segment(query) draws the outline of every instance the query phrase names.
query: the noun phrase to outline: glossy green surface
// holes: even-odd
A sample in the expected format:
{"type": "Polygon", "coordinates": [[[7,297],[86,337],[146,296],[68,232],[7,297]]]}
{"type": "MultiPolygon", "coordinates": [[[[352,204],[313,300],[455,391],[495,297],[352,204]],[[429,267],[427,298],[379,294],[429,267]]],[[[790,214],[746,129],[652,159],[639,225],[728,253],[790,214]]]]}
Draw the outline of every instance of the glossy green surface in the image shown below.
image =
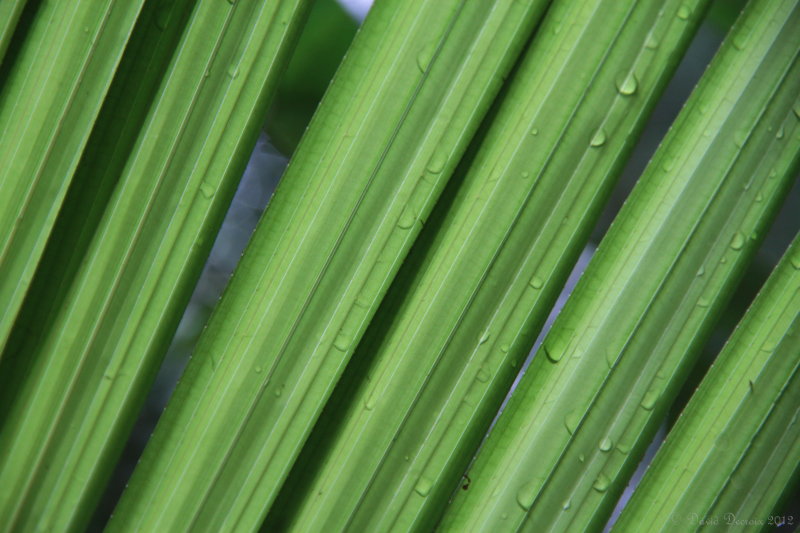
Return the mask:
{"type": "Polygon", "coordinates": [[[111,530],[173,530],[249,531],[258,528],[358,340],[435,201],[544,8],[544,1],[389,0],[377,3],[358,34],[286,172],[194,354],[164,414],[111,523],[111,530]]]}
{"type": "Polygon", "coordinates": [[[151,3],[140,22],[143,27],[129,53],[136,55],[121,73],[122,79],[138,75],[149,81],[110,93],[110,112],[78,171],[78,192],[62,216],[75,218],[58,227],[66,236],[61,248],[54,243],[48,268],[65,268],[50,278],[45,272],[32,296],[39,302],[23,315],[7,355],[18,363],[4,376],[4,417],[0,439],[0,486],[16,488],[2,493],[3,530],[74,530],[83,528],[112,469],[174,332],[256,140],[266,108],[309,3],[304,0],[292,0],[231,3],[203,0],[196,3],[160,1],[151,3]],[[130,104],[139,117],[113,111],[125,103],[130,104]],[[122,131],[103,131],[115,123],[122,131]],[[42,333],[30,334],[43,325],[42,333]]]}
{"type": "Polygon", "coordinates": [[[265,531],[427,531],[433,528],[453,491],[470,484],[460,479],[516,375],[578,255],[643,124],[699,23],[705,2],[591,0],[557,1],[552,5],[511,84],[462,185],[449,191],[447,213],[423,231],[423,245],[414,250],[370,327],[265,524],[265,531]],[[688,5],[693,9],[690,21],[676,17],[677,10],[688,5]]]}
{"type": "MultiPolygon", "coordinates": [[[[800,32],[800,2],[751,2],[689,100],[620,213],[469,470],[470,491],[459,491],[441,526],[444,531],[574,531],[601,528],[710,331],[715,318],[728,299],[795,175],[800,161],[800,126],[796,112],[800,90],[800,32]]],[[[676,17],[685,18],[689,13],[681,7],[676,17]]]]}
{"type": "Polygon", "coordinates": [[[702,520],[731,530],[746,529],[749,521],[771,528],[798,520],[773,513],[776,504],[800,468],[800,275],[800,238],[796,238],[718,357],[665,441],[615,526],[613,531],[638,532],[643,523],[651,524],[650,531],[700,530],[702,520]]]}
{"type": "Polygon", "coordinates": [[[144,0],[99,0],[95,2],[45,2],[41,4],[0,90],[0,185],[0,348],[5,345],[80,157],[144,0]]]}

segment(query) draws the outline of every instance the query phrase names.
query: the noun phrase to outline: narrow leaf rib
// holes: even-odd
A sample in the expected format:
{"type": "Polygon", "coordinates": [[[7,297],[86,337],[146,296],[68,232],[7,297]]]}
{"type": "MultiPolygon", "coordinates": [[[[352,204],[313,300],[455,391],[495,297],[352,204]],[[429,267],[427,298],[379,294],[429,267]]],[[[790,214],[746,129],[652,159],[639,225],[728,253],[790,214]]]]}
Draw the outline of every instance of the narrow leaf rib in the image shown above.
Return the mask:
{"type": "Polygon", "coordinates": [[[698,25],[706,2],[587,0],[555,2],[548,12],[462,184],[447,191],[453,201],[443,219],[423,230],[423,246],[416,246],[363,339],[266,522],[266,531],[388,531],[431,530],[501,403],[588,236],[638,132],[698,25]],[[675,17],[679,7],[694,9],[686,20],[675,17]],[[660,46],[646,46],[656,38],[660,46]]]}
{"type": "Polygon", "coordinates": [[[5,0],[0,6],[0,63],[2,63],[5,57],[5,53],[8,47],[17,24],[27,0],[5,0]]]}
{"type": "Polygon", "coordinates": [[[545,2],[502,0],[488,2],[387,0],[376,4],[356,38],[297,151],[189,365],[111,522],[111,530],[182,530],[248,531],[258,527],[370,318],[460,156],[545,7],[545,2]]]}
{"type": "Polygon", "coordinates": [[[46,337],[39,332],[51,330],[59,310],[63,307],[74,277],[84,260],[111,196],[122,174],[158,91],[194,5],[194,0],[158,0],[145,3],[83,153],[29,289],[14,325],[0,361],[0,417],[5,418],[8,410],[15,402],[38,356],[31,355],[38,353],[46,337]]]}
{"type": "Polygon", "coordinates": [[[771,276],[697,390],[650,466],[615,526],[614,531],[637,531],[642,523],[653,524],[652,531],[672,531],[677,525],[691,530],[700,529],[698,518],[722,525],[733,525],[732,520],[753,520],[767,522],[769,515],[800,465],[800,426],[797,422],[800,405],[800,237],[797,238],[771,276]]]}
{"type": "Polygon", "coordinates": [[[609,231],[470,470],[471,488],[456,495],[441,527],[445,530],[571,531],[601,528],[686,374],[793,179],[800,160],[800,126],[795,112],[800,92],[800,33],[800,3],[793,1],[750,4],[701,81],[609,231]]]}
{"type": "Polygon", "coordinates": [[[85,144],[144,0],[100,0],[96,2],[42,2],[0,93],[0,204],[0,349],[4,346],[31,280],[85,144]]]}
{"type": "MultiPolygon", "coordinates": [[[[125,151],[126,139],[120,139],[122,153],[109,154],[111,167],[123,170],[77,270],[53,316],[44,318],[49,327],[37,338],[22,334],[16,357],[32,357],[32,369],[24,375],[3,428],[0,446],[8,452],[0,458],[0,485],[15,488],[3,494],[1,515],[15,517],[5,525],[10,530],[80,528],[85,524],[126,437],[179,320],[254,145],[271,95],[309,4],[304,0],[261,0],[257,2],[199,2],[192,13],[172,61],[152,101],[131,151],[125,151]]],[[[165,12],[143,24],[164,24],[165,12]]],[[[78,220],[68,230],[91,229],[78,220]]],[[[171,4],[179,9],[170,15],[181,15],[187,4],[171,4]]],[[[86,161],[89,169],[98,162],[86,161]]]]}

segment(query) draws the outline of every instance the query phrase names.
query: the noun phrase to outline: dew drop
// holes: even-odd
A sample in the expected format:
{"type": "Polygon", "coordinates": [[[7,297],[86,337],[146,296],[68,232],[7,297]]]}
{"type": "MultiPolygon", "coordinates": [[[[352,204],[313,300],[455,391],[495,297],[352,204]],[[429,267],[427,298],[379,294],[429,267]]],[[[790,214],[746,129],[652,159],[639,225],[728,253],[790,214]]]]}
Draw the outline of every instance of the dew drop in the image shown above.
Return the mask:
{"type": "Polygon", "coordinates": [[[590,145],[593,147],[600,147],[604,145],[607,141],[607,137],[605,131],[601,128],[596,131],[594,135],[590,141],[590,145]]]}
{"type": "Polygon", "coordinates": [[[605,474],[601,473],[596,479],[593,487],[596,491],[601,492],[605,492],[608,488],[610,484],[610,480],[605,474]]]}
{"type": "Polygon", "coordinates": [[[543,285],[543,280],[537,276],[533,276],[535,277],[532,277],[529,283],[530,286],[535,289],[541,289],[543,285]]]}
{"type": "Polygon", "coordinates": [[[406,205],[399,219],[397,224],[399,228],[403,229],[407,229],[411,228],[416,220],[416,217],[410,205],[406,205]]]}
{"type": "Polygon", "coordinates": [[[255,366],[254,371],[257,375],[258,374],[262,372],[262,367],[260,366],[255,366]]]}
{"type": "Polygon", "coordinates": [[[690,8],[689,7],[685,5],[681,5],[678,10],[677,13],[677,17],[682,20],[688,20],[692,13],[690,8]]]}
{"type": "Polygon", "coordinates": [[[276,397],[280,397],[282,393],[283,387],[283,385],[281,385],[275,390],[274,395],[276,397]]]}
{"type": "Polygon", "coordinates": [[[580,421],[580,417],[579,413],[575,411],[570,411],[566,416],[564,421],[566,429],[570,435],[573,435],[580,421]]]}
{"type": "Polygon", "coordinates": [[[620,94],[627,96],[632,95],[637,92],[638,88],[638,81],[633,73],[629,73],[623,80],[617,82],[616,86],[620,94]]]}
{"type": "Polygon", "coordinates": [[[800,270],[800,247],[798,247],[790,257],[790,262],[792,266],[796,269],[800,270]]]}
{"type": "Polygon", "coordinates": [[[617,350],[610,348],[606,349],[606,361],[609,368],[613,368],[616,364],[618,360],[619,354],[617,350]]]}
{"type": "Polygon", "coordinates": [[[585,462],[585,458],[584,454],[580,454],[578,460],[579,458],[579,462],[583,463],[585,462]]]}
{"type": "Polygon", "coordinates": [[[347,351],[350,343],[350,339],[348,335],[344,332],[340,331],[334,341],[334,347],[338,350],[343,352],[347,351]]]}
{"type": "Polygon", "coordinates": [[[760,193],[758,193],[755,198],[755,202],[759,203],[763,201],[763,195],[760,193]]]}
{"type": "Polygon", "coordinates": [[[654,50],[658,48],[660,43],[658,39],[654,34],[650,33],[647,37],[647,39],[645,43],[645,48],[652,50],[654,50]]]}
{"type": "Polygon", "coordinates": [[[568,499],[562,503],[562,510],[566,511],[570,509],[571,505],[571,500],[568,499]]]}
{"type": "Polygon", "coordinates": [[[539,132],[540,131],[536,128],[532,128],[530,131],[530,135],[533,136],[537,136],[539,132]]]}
{"type": "Polygon", "coordinates": [[[479,344],[481,344],[481,345],[487,342],[490,337],[490,333],[489,331],[485,331],[482,335],[479,340],[479,344]]]}
{"type": "Polygon", "coordinates": [[[653,409],[657,401],[658,397],[658,392],[650,390],[645,393],[645,394],[640,404],[642,408],[648,411],[653,409]]]}
{"type": "Polygon", "coordinates": [[[510,345],[506,343],[500,346],[500,350],[502,353],[506,353],[509,351],[510,347],[510,345]]]}
{"type": "Polygon", "coordinates": [[[238,65],[231,65],[227,71],[228,75],[231,79],[235,79],[238,77],[239,71],[238,65]]]}
{"type": "Polygon", "coordinates": [[[733,47],[738,50],[742,50],[746,47],[747,41],[747,36],[742,34],[742,32],[734,32],[732,40],[733,47]]]}
{"type": "Polygon", "coordinates": [[[418,54],[416,59],[417,65],[419,69],[422,73],[426,72],[430,64],[432,58],[435,51],[436,42],[430,42],[420,50],[418,54]]]}
{"type": "Polygon", "coordinates": [[[628,455],[629,454],[631,450],[631,446],[629,444],[625,444],[621,442],[617,444],[616,448],[620,453],[624,455],[628,455]]]}
{"type": "Polygon", "coordinates": [[[364,404],[364,408],[369,411],[372,411],[374,408],[374,401],[372,397],[371,397],[366,400],[364,404]]]}
{"type": "Polygon", "coordinates": [[[559,349],[556,344],[550,344],[544,343],[542,346],[544,350],[546,356],[548,360],[554,364],[559,362],[563,356],[563,351],[559,349]]]}
{"type": "Polygon", "coordinates": [[[778,139],[782,139],[785,135],[785,129],[784,125],[781,125],[776,134],[776,138],[778,139]]]}
{"type": "Polygon", "coordinates": [[[536,497],[537,489],[536,485],[532,483],[528,483],[523,485],[517,493],[517,501],[520,506],[526,511],[530,509],[533,504],[536,497]]]}
{"type": "Polygon", "coordinates": [[[740,232],[736,232],[733,237],[730,243],[730,247],[735,250],[741,250],[745,243],[746,239],[744,235],[740,232]]]}
{"type": "Polygon", "coordinates": [[[701,265],[701,266],[698,270],[696,275],[698,276],[696,277],[700,277],[704,276],[705,272],[705,269],[703,265],[701,265]]]}
{"type": "Polygon", "coordinates": [[[476,376],[477,381],[486,383],[490,378],[490,376],[489,372],[482,368],[478,372],[476,376]]]}
{"type": "Polygon", "coordinates": [[[612,441],[609,437],[606,437],[600,442],[599,447],[600,451],[605,452],[607,452],[611,450],[613,446],[613,442],[612,441]]]}
{"type": "Polygon", "coordinates": [[[428,479],[424,478],[420,478],[415,486],[415,490],[420,496],[425,497],[429,494],[432,487],[432,483],[428,479]]]}
{"type": "Polygon", "coordinates": [[[701,308],[706,308],[709,306],[709,302],[706,298],[702,297],[700,298],[699,298],[697,302],[697,306],[701,308]]]}
{"type": "Polygon", "coordinates": [[[428,164],[427,169],[430,173],[437,174],[443,171],[447,158],[444,153],[436,153],[431,159],[428,164]]]}
{"type": "Polygon", "coordinates": [[[530,175],[529,172],[525,171],[524,170],[521,174],[521,176],[523,179],[527,179],[530,175]]]}
{"type": "Polygon", "coordinates": [[[205,182],[201,182],[200,186],[199,188],[202,195],[206,198],[211,198],[214,194],[214,190],[209,184],[205,182]]]}

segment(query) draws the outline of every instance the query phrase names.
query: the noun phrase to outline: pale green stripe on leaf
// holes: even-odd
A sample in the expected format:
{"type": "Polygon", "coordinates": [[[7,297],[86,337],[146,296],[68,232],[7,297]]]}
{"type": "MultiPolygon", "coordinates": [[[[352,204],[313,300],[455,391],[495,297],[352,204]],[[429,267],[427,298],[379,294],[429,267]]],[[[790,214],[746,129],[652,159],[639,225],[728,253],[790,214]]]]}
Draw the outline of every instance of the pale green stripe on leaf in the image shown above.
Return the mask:
{"type": "Polygon", "coordinates": [[[445,193],[452,205],[431,220],[363,339],[265,524],[266,531],[340,531],[428,530],[433,528],[507,391],[587,237],[643,123],[699,23],[705,2],[592,0],[558,1],[551,7],[513,81],[470,168],[464,184],[445,193]],[[693,7],[690,21],[675,16],[679,8],[693,7]]]}
{"type": "Polygon", "coordinates": [[[99,0],[95,2],[79,1],[44,1],[39,7],[0,92],[0,194],[0,348],[4,345],[23,298],[28,288],[61,204],[115,70],[144,0],[99,0]]]}
{"type": "Polygon", "coordinates": [[[767,521],[782,493],[788,486],[800,465],[800,337],[800,236],[782,259],[697,390],[650,466],[615,526],[614,531],[639,531],[642,523],[649,523],[651,531],[697,530],[701,518],[723,526],[731,524],[731,519],[767,521]]]}
{"type": "Polygon", "coordinates": [[[714,320],[730,295],[794,177],[800,158],[800,125],[794,111],[800,91],[800,32],[800,2],[752,2],[719,52],[620,213],[468,473],[472,481],[469,491],[459,491],[442,524],[443,530],[484,530],[567,531],[601,528],[713,326],[714,320]]]}
{"type": "Polygon", "coordinates": [[[387,0],[376,4],[355,40],[298,149],[192,359],[152,439],[111,524],[112,530],[195,529],[248,531],[258,527],[342,369],[417,233],[546,4],[542,1],[387,0]]]}
{"type": "Polygon", "coordinates": [[[5,55],[27,0],[4,0],[0,5],[0,64],[4,63],[5,55]]]}
{"type": "MultiPolygon", "coordinates": [[[[0,458],[0,485],[19,487],[15,493],[4,494],[5,516],[14,516],[8,527],[54,529],[80,526],[86,521],[119,452],[180,318],[256,140],[269,101],[309,3],[304,0],[260,1],[231,3],[206,0],[197,3],[159,88],[139,110],[147,115],[134,140],[120,138],[119,153],[111,155],[108,179],[115,180],[114,170],[122,172],[74,276],[52,316],[44,317],[49,327],[35,338],[22,334],[18,352],[33,359],[31,371],[25,372],[0,438],[0,447],[9,451],[0,458]]],[[[163,2],[142,24],[170,27],[163,2]]],[[[90,169],[99,161],[86,161],[85,179],[93,179],[90,169]]],[[[77,220],[69,231],[94,229],[77,220]]],[[[181,16],[187,5],[181,4],[172,16],[181,16]]],[[[69,214],[81,216],[74,205],[69,214]]],[[[153,68],[163,62],[156,57],[153,68]]]]}

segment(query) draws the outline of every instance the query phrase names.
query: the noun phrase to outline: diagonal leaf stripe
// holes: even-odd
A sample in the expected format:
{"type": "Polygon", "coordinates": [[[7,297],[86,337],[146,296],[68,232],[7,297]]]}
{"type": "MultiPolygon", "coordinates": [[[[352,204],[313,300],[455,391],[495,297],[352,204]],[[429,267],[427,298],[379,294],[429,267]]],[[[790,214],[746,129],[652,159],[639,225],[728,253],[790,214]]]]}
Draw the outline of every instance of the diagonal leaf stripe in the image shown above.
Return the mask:
{"type": "MultiPolygon", "coordinates": [[[[43,319],[49,325],[41,338],[21,333],[15,357],[33,358],[30,370],[23,372],[0,438],[1,447],[9,452],[0,459],[0,484],[18,489],[3,493],[2,510],[10,529],[81,527],[89,517],[172,336],[253,147],[271,95],[309,4],[304,0],[291,0],[230,3],[205,0],[196,4],[173,58],[150,104],[141,107],[147,115],[129,153],[124,152],[129,140],[120,139],[122,153],[111,154],[108,180],[115,180],[114,169],[122,172],[95,231],[79,255],[80,265],[52,316],[43,319]]],[[[168,28],[172,15],[179,18],[190,4],[155,2],[143,24],[168,28]]],[[[82,177],[92,181],[92,165],[103,161],[89,161],[82,177]]],[[[72,225],[72,231],[88,228],[80,219],[72,225]]],[[[152,59],[154,69],[163,62],[159,51],[152,59]]],[[[80,210],[70,205],[70,214],[80,216],[80,210]]]]}
{"type": "Polygon", "coordinates": [[[42,2],[0,93],[0,198],[0,348],[6,343],[11,327],[20,307],[91,129],[144,0],[99,0],[95,2],[42,2]]]}
{"type": "Polygon", "coordinates": [[[545,1],[388,1],[377,3],[356,38],[310,126],[172,398],[110,525],[112,530],[186,530],[202,526],[214,530],[252,530],[259,525],[362,332],[460,156],[545,7],[545,1]]]}
{"type": "Polygon", "coordinates": [[[749,4],[623,208],[469,471],[471,489],[458,493],[442,524],[442,529],[553,531],[601,528],[708,334],[792,181],[800,161],[800,126],[795,112],[800,92],[800,36],[794,29],[800,21],[800,3],[793,1],[749,4]]]}
{"type": "Polygon", "coordinates": [[[370,326],[266,522],[265,529],[279,531],[353,530],[358,531],[431,530],[501,403],[593,225],[637,134],[702,18],[704,3],[591,1],[555,1],[509,88],[462,186],[450,190],[452,204],[440,222],[423,230],[424,247],[416,247],[370,326]],[[677,18],[678,9],[692,6],[691,17],[677,18]]]}
{"type": "MultiPolygon", "coordinates": [[[[734,520],[760,520],[765,522],[800,466],[800,426],[797,422],[800,411],[800,237],[797,237],[769,279],[711,368],[659,451],[615,526],[614,531],[636,531],[643,520],[654,524],[654,531],[670,531],[679,526],[690,528],[698,526],[698,517],[723,525],[731,525],[734,520]]],[[[780,517],[769,526],[780,526],[780,517]]]]}

